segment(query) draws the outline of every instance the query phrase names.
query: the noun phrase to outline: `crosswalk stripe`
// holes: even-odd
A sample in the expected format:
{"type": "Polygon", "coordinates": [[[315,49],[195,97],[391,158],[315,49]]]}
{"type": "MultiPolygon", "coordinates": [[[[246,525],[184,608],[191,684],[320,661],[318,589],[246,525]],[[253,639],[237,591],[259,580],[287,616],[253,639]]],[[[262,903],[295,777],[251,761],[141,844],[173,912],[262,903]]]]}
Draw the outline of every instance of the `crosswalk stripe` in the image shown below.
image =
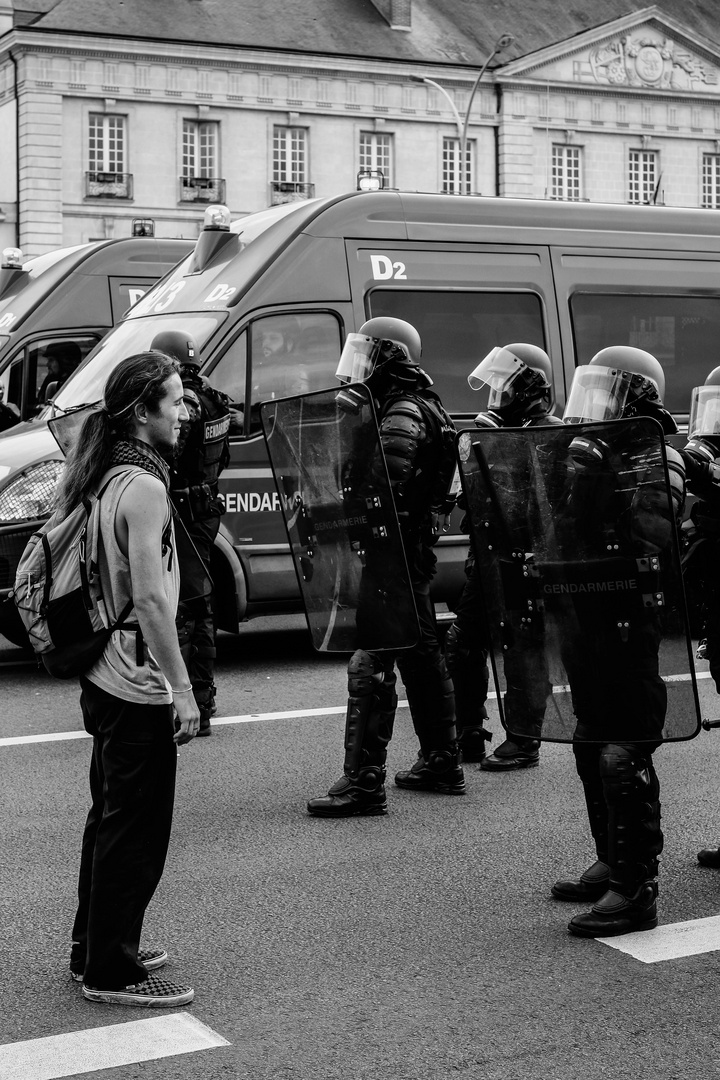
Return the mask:
{"type": "Polygon", "coordinates": [[[116,1067],[230,1045],[228,1041],[190,1014],[174,1014],[62,1034],[0,1046],[0,1080],[59,1080],[59,1078],[85,1074],[116,1067]]]}
{"type": "Polygon", "coordinates": [[[618,937],[596,938],[598,942],[630,955],[644,963],[648,964],[720,950],[720,915],[700,919],[660,926],[653,930],[629,933],[618,937]]]}

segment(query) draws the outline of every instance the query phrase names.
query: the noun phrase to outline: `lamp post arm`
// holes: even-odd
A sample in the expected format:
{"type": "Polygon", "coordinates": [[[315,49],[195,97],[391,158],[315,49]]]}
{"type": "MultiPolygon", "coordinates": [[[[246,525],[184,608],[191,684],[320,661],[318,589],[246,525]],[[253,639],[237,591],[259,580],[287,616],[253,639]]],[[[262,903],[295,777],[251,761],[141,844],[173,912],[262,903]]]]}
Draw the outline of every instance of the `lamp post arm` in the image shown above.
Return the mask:
{"type": "Polygon", "coordinates": [[[470,117],[473,101],[481,81],[490,62],[496,54],[497,48],[486,60],[472,88],[466,109],[464,122],[461,137],[461,162],[464,162],[467,140],[470,117]]]}
{"type": "Polygon", "coordinates": [[[491,52],[482,67],[472,88],[466,109],[460,142],[460,151],[461,189],[466,195],[470,192],[465,190],[467,178],[465,170],[468,130],[472,106],[475,95],[488,66],[497,53],[508,47],[514,39],[511,34],[503,34],[495,43],[491,52]]]}
{"type": "Polygon", "coordinates": [[[445,98],[449,104],[454,116],[459,136],[462,137],[463,126],[463,122],[453,98],[445,88],[435,81],[426,77],[422,77],[422,81],[439,91],[445,98]]]}

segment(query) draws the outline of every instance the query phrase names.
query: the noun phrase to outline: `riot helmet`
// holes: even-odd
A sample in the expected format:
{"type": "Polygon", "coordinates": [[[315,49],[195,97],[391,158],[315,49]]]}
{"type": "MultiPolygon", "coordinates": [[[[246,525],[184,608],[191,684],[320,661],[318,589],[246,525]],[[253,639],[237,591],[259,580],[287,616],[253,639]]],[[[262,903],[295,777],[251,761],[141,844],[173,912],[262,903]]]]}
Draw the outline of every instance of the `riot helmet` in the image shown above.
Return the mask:
{"type": "Polygon", "coordinates": [[[182,331],[172,330],[165,330],[156,334],[150,345],[151,350],[161,352],[177,360],[182,367],[191,365],[198,369],[201,361],[197,346],[192,336],[182,331]]]}
{"type": "Polygon", "coordinates": [[[631,346],[611,346],[600,351],[587,364],[576,368],[563,419],[568,424],[590,421],[607,421],[635,415],[652,415],[665,425],[665,411],[662,403],[665,387],[664,371],[658,360],[649,353],[631,346]]]}
{"type": "Polygon", "coordinates": [[[427,386],[432,385],[432,381],[419,366],[422,350],[420,335],[412,325],[402,320],[384,316],[370,319],[361,326],[358,333],[351,333],[347,337],[336,372],[336,378],[343,383],[358,382],[367,383],[375,376],[383,375],[396,381],[427,386]]]}
{"type": "Polygon", "coordinates": [[[530,418],[544,415],[551,411],[554,403],[551,362],[546,352],[537,346],[527,343],[514,343],[501,347],[496,347],[481,361],[468,377],[468,383],[473,390],[478,390],[484,385],[489,386],[488,413],[478,415],[475,422],[480,426],[500,426],[517,423],[530,418]],[[482,422],[486,416],[494,422],[488,424],[482,422]]]}
{"type": "Polygon", "coordinates": [[[702,386],[696,387],[692,390],[691,403],[688,427],[688,435],[689,439],[701,437],[720,437],[720,366],[710,372],[702,386]]]}

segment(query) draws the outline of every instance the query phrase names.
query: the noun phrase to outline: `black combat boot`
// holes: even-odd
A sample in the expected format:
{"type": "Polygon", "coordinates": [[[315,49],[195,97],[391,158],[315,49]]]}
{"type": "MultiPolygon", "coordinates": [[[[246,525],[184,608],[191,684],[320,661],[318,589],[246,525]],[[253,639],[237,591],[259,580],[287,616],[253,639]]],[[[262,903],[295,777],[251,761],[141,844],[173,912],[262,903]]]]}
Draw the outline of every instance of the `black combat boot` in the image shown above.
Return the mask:
{"type": "Polygon", "coordinates": [[[631,896],[626,896],[612,888],[608,890],[589,912],[577,916],[571,920],[568,929],[573,935],[592,938],[616,936],[636,931],[650,930],[656,927],[658,923],[656,906],[657,882],[653,880],[642,882],[631,896]]]}
{"type": "Polygon", "coordinates": [[[210,685],[204,684],[194,688],[194,696],[200,712],[200,724],[196,737],[208,737],[212,735],[211,718],[217,713],[217,707],[215,701],[216,687],[212,682],[210,685]]]}
{"type": "Polygon", "coordinates": [[[344,775],[332,786],[326,796],[310,800],[306,805],[310,815],[326,817],[374,816],[387,814],[387,804],[384,784],[387,747],[391,737],[397,701],[395,672],[377,655],[358,649],[348,664],[348,703],[346,715],[344,775]]]}
{"type": "Polygon", "coordinates": [[[310,815],[326,817],[374,816],[387,814],[387,804],[384,784],[385,769],[377,767],[360,768],[357,777],[343,776],[330,789],[327,796],[310,800],[306,805],[310,815]]]}
{"type": "Polygon", "coordinates": [[[657,926],[658,858],[664,844],[660,823],[659,786],[652,762],[651,752],[630,744],[611,744],[602,748],[600,755],[600,772],[608,815],[608,860],[610,871],[608,891],[594,904],[591,911],[572,918],[568,928],[573,935],[585,937],[606,937],[653,929],[657,926]]]}
{"type": "Polygon", "coordinates": [[[462,754],[462,761],[467,762],[482,762],[486,756],[486,744],[492,740],[492,733],[481,724],[477,726],[458,727],[458,744],[462,754]]]}
{"type": "Polygon", "coordinates": [[[720,869],[720,848],[707,848],[698,852],[697,857],[698,863],[703,866],[715,869],[720,869]]]}
{"type": "Polygon", "coordinates": [[[463,630],[458,621],[449,628],[445,641],[445,654],[447,667],[454,687],[455,709],[455,719],[458,741],[464,762],[480,762],[486,757],[486,743],[492,740],[492,733],[483,727],[489,716],[484,703],[487,699],[489,686],[489,670],[487,664],[487,650],[481,647],[476,639],[476,635],[463,630]]]}
{"type": "Polygon", "coordinates": [[[395,784],[400,788],[417,791],[434,791],[445,794],[456,795],[465,794],[465,783],[459,750],[431,751],[426,760],[421,750],[417,760],[410,770],[398,772],[395,777],[395,784]]]}
{"type": "Polygon", "coordinates": [[[608,812],[600,770],[600,756],[602,747],[597,744],[575,743],[573,747],[577,772],[582,782],[590,827],[597,853],[597,860],[576,879],[557,881],[551,888],[552,895],[555,899],[572,902],[590,902],[600,899],[609,888],[610,872],[608,858],[608,812]]]}
{"type": "Polygon", "coordinates": [[[539,740],[517,737],[507,739],[495,749],[493,753],[481,761],[481,769],[488,771],[508,771],[534,767],[539,764],[539,740]]]}
{"type": "Polygon", "coordinates": [[[592,866],[585,870],[578,880],[559,880],[552,886],[551,891],[554,898],[560,900],[580,903],[598,900],[609,890],[610,868],[605,862],[597,860],[592,866]]]}

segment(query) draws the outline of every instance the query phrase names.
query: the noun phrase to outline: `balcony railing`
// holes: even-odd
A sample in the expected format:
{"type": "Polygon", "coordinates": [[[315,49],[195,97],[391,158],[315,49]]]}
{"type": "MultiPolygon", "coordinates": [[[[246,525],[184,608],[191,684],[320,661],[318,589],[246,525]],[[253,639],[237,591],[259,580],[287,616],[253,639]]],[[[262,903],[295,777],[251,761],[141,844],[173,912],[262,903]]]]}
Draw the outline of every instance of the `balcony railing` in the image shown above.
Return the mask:
{"type": "Polygon", "coordinates": [[[275,205],[298,201],[302,201],[314,197],[315,185],[310,183],[290,182],[271,181],[270,186],[270,205],[275,205]]]}
{"type": "Polygon", "coordinates": [[[179,178],[180,188],[180,202],[225,203],[225,180],[221,178],[209,177],[193,177],[183,176],[179,178]]]}
{"type": "Polygon", "coordinates": [[[89,171],[85,173],[85,197],[90,198],[110,198],[131,199],[133,194],[133,175],[124,173],[89,171]]]}

